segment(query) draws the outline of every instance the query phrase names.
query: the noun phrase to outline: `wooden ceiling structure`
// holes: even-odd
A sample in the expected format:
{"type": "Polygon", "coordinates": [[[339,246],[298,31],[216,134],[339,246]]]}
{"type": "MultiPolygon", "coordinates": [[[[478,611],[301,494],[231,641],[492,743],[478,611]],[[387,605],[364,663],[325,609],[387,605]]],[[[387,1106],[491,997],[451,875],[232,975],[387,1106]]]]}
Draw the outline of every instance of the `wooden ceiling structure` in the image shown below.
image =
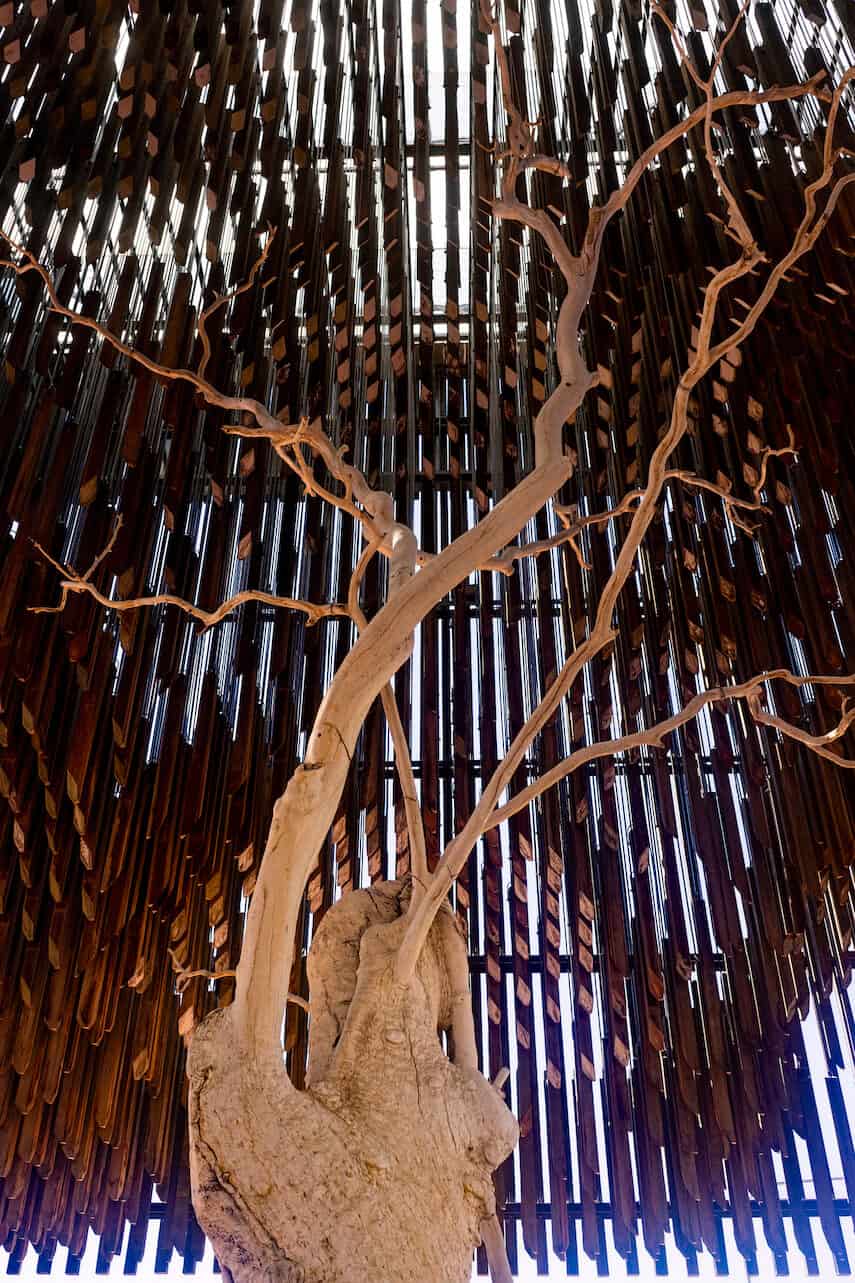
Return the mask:
{"type": "MultiPolygon", "coordinates": [[[[171,606],[116,614],[79,595],[54,615],[59,578],[32,541],[66,564],[87,568],[123,524],[92,581],[112,598],[171,591],[210,609],[244,587],[324,601],[340,599],[360,547],[351,519],[306,497],[264,443],[224,433],[225,413],[205,407],[186,383],[163,383],[48,311],[40,280],[0,274],[0,1241],[13,1271],[29,1245],[74,1267],[90,1229],[132,1269],[156,1215],[161,1262],[176,1249],[191,1268],[204,1246],[189,1203],[183,1037],[231,988],[196,979],[178,996],[174,968],[233,968],[274,799],[298,762],[323,688],[351,641],[350,625],[246,604],[207,632],[171,606]]],[[[169,366],[199,364],[199,309],[248,275],[265,225],[277,228],[267,270],[230,305],[215,335],[208,376],[223,391],[240,387],[290,417],[323,414],[328,432],[387,487],[427,551],[443,546],[519,480],[531,462],[531,421],[555,380],[552,337],[562,286],[540,243],[489,216],[498,173],[490,147],[505,125],[477,2],[376,0],[159,0],[13,0],[0,4],[0,224],[51,268],[62,299],[169,366]]],[[[843,1223],[855,1204],[852,1121],[855,793],[852,777],[724,706],[672,736],[667,751],[606,760],[576,775],[480,844],[454,894],[471,942],[473,996],[486,1072],[508,1064],[522,1142],[496,1179],[512,1256],[608,1259],[648,1251],[664,1266],[666,1237],[692,1268],[703,1251],[727,1268],[724,1230],[751,1266],[762,1238],[782,1269],[789,1253],[815,1265],[821,1235],[840,1269],[849,1265],[843,1223]]],[[[673,484],[619,607],[620,636],[537,742],[514,787],[591,737],[659,720],[703,686],[777,667],[839,675],[855,670],[854,201],[843,197],[822,241],[783,287],[749,344],[704,385],[677,463],[750,496],[765,447],[798,449],[770,460],[764,494],[770,509],[754,535],[732,525],[718,499],[673,484]]],[[[395,689],[412,743],[432,859],[470,813],[480,781],[587,624],[614,553],[606,528],[585,533],[586,570],[566,547],[502,577],[474,575],[429,617],[395,689]]],[[[580,464],[561,499],[594,513],[639,483],[666,418],[708,268],[727,256],[718,201],[692,135],[669,150],[608,234],[584,341],[603,378],[568,431],[580,464]]],[[[534,175],[529,196],[562,216],[569,239],[645,145],[698,102],[697,93],[644,0],[505,0],[503,16],[518,101],[540,123],[541,148],[571,163],[574,181],[534,175]]],[[[770,259],[781,254],[798,220],[805,177],[817,171],[822,105],[727,112],[719,139],[725,171],[770,259]]],[[[408,869],[407,835],[380,707],[370,714],[330,840],[308,890],[303,934],[340,892],[408,869]]],[[[852,0],[758,2],[721,64],[723,87],[790,83],[855,62],[852,0]]],[[[700,67],[738,10],[735,0],[674,6],[700,67]]],[[[828,725],[840,692],[779,690],[779,711],[810,730],[828,725]]],[[[284,1036],[298,1082],[306,1046],[306,1014],[290,1007],[284,1036]]],[[[383,570],[367,576],[367,613],[383,598],[383,570]]],[[[555,531],[548,511],[529,534],[555,531]]]]}

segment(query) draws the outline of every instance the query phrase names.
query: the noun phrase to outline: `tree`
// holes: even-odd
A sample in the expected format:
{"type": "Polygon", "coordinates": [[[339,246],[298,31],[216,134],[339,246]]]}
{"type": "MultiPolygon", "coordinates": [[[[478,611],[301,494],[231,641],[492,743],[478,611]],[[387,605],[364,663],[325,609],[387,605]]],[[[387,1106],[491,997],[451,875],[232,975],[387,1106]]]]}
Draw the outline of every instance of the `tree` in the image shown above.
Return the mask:
{"type": "MultiPolygon", "coordinates": [[[[490,1176],[516,1143],[516,1124],[495,1084],[479,1074],[465,948],[446,900],[477,839],[589,761],[667,743],[665,738],[708,706],[742,699],[754,719],[846,769],[855,766],[836,747],[855,720],[855,711],[842,696],[838,722],[816,735],[768,710],[763,701],[774,685],[848,687],[855,676],[797,674],[781,667],[732,685],[703,688],[668,720],[587,745],[504,801],[521,759],[588,665],[615,644],[614,611],[669,482],[714,494],[737,525],[761,519],[769,449],[748,498],[735,498],[730,487],[668,464],[689,429],[694,391],[714,368],[737,353],[798,261],[812,250],[855,173],[841,163],[852,156],[835,135],[853,67],[829,90],[821,74],[802,84],[716,95],[721,59],[750,7],[744,0],[705,77],[693,66],[667,8],[655,6],[702,101],[649,147],[603,204],[592,206],[583,242],[573,250],[552,213],[524,201],[520,190],[532,170],[571,180],[567,166],[537,150],[535,131],[514,103],[511,73],[498,19],[482,0],[482,20],[492,35],[508,126],[493,217],[523,225],[544,243],[566,285],[556,329],[557,380],[535,423],[535,461],[529,475],[474,526],[431,558],[421,554],[412,530],[395,518],[392,500],[345,460],[319,421],[284,424],[256,399],[221,393],[207,381],[208,323],[235,294],[216,299],[198,318],[204,354],[198,370],[172,370],[131,348],[99,323],[64,306],[49,273],[32,252],[12,242],[11,270],[41,276],[54,312],[95,331],[118,352],[164,379],[188,381],[207,403],[250,419],[227,431],[265,438],[310,492],[342,508],[362,524],[366,543],[352,576],[347,603],[318,604],[244,592],[211,614],[169,595],[113,601],[90,582],[101,558],[83,575],[62,566],[60,610],[70,594],[87,593],[114,611],[171,601],[209,625],[250,596],[305,613],[311,622],[328,613],[349,614],[360,635],[327,689],[302,763],[277,803],[237,965],[235,1002],[209,1016],[193,1033],[189,1050],[191,1163],[194,1205],[223,1265],[236,1280],[329,1283],[362,1277],[380,1283],[467,1278],[473,1247],[483,1239],[496,1281],[510,1279],[490,1176]],[[576,647],[512,743],[465,824],[429,871],[416,784],[390,680],[412,652],[414,632],[430,610],[474,570],[512,573],[516,562],[567,542],[582,560],[578,539],[590,524],[617,523],[629,518],[587,637],[576,647]],[[546,543],[515,544],[533,516],[553,500],[575,467],[564,431],[601,376],[587,368],[581,336],[608,228],[670,146],[696,128],[703,134],[700,154],[720,198],[725,234],[735,247],[729,263],[712,272],[663,436],[652,454],[645,483],[608,512],[582,517],[556,506],[565,528],[546,543]],[[302,897],[338,805],[360,729],[377,697],[381,697],[396,753],[412,848],[412,880],[355,892],[331,909],[316,935],[309,962],[311,1022],[307,1090],[293,1087],[282,1064],[281,1032],[302,897]],[[793,101],[809,96],[824,103],[827,121],[821,172],[804,186],[804,211],[787,253],[768,263],[725,176],[716,140],[717,117],[727,109],[793,101]],[[388,560],[387,602],[369,622],[360,607],[360,586],[374,556],[388,560]],[[743,321],[729,330],[720,322],[719,300],[736,283],[751,278],[757,285],[743,321]],[[308,460],[322,460],[331,482],[320,484],[308,460]],[[436,1029],[447,1034],[447,1055],[436,1029]]],[[[246,286],[263,270],[274,233],[272,229],[246,286]]]]}

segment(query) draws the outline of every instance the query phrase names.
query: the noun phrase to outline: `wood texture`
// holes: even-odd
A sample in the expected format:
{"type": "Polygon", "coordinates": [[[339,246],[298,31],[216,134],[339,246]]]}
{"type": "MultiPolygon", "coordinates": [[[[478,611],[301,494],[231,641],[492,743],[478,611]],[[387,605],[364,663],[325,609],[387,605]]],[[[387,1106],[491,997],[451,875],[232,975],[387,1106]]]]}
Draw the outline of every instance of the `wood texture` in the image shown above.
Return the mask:
{"type": "MultiPolygon", "coordinates": [[[[81,595],[59,615],[28,610],[57,600],[57,578],[30,542],[84,570],[108,541],[116,510],[124,526],[94,581],[106,595],[179,594],[209,610],[244,589],[337,602],[360,548],[352,522],[309,497],[261,441],[221,432],[231,417],[128,363],[88,333],[46,313],[38,281],[2,274],[0,290],[0,1240],[15,1262],[32,1242],[48,1262],[60,1243],[78,1256],[92,1227],[108,1259],[133,1223],[125,1261],[138,1259],[153,1195],[162,1201],[159,1255],[199,1259],[203,1243],[189,1204],[183,1036],[233,989],[195,978],[179,998],[174,968],[233,969],[272,806],[300,757],[327,678],[351,642],[347,620],[306,620],[250,602],[206,633],[169,606],[115,617],[81,595]]],[[[277,227],[269,268],[219,315],[207,375],[222,390],[256,396],[289,421],[316,414],[435,552],[531,471],[533,419],[554,384],[554,322],[562,294],[557,272],[526,234],[490,217],[498,104],[478,7],[443,2],[438,42],[423,0],[401,21],[400,4],[271,2],[203,5],[192,0],[135,8],[98,1],[0,6],[0,221],[53,266],[62,298],[169,365],[198,364],[197,315],[249,273],[265,226],[277,227]]],[[[704,1250],[724,1264],[723,1212],[749,1262],[761,1232],[777,1258],[785,1257],[784,1215],[809,1262],[820,1231],[842,1265],[841,1200],[855,1197],[851,1128],[843,1087],[855,1032],[851,1000],[855,796],[849,779],[731,707],[675,732],[668,752],[601,760],[483,839],[455,889],[455,908],[467,925],[484,1072],[510,1065],[522,1146],[497,1176],[498,1201],[537,1260],[582,1249],[606,1263],[601,1210],[611,1212],[613,1251],[661,1253],[668,1224],[688,1261],[704,1250]],[[826,1074],[810,1076],[800,1018],[811,1020],[826,1074]]],[[[618,609],[620,637],[545,730],[514,782],[514,791],[584,742],[660,720],[699,689],[777,666],[842,675],[855,669],[855,454],[851,431],[855,206],[848,190],[815,252],[801,263],[742,352],[702,385],[676,463],[750,498],[766,448],[798,450],[769,460],[757,535],[734,526],[717,498],[673,483],[618,609]]],[[[568,547],[459,586],[433,613],[394,688],[417,763],[430,859],[463,827],[498,756],[568,652],[583,640],[613,553],[609,533],[594,527],[580,538],[586,570],[568,547]]],[[[585,330],[586,357],[602,378],[567,431],[580,463],[561,500],[587,515],[614,505],[641,478],[665,424],[709,268],[726,260],[721,214],[693,134],[652,171],[609,234],[585,330]]],[[[515,92],[573,178],[532,175],[533,197],[560,212],[575,245],[592,195],[603,198],[650,140],[697,104],[697,92],[642,4],[528,1],[504,7],[515,92]]],[[[410,851],[380,707],[372,711],[301,919],[304,942],[339,892],[407,872],[410,851]]],[[[732,112],[722,121],[722,161],[760,245],[781,254],[798,218],[803,179],[819,172],[820,104],[732,112]]],[[[760,5],[723,60],[723,87],[768,86],[850,64],[855,30],[849,3],[760,5]]],[[[832,688],[779,693],[784,714],[815,732],[836,712],[832,688]]],[[[699,66],[737,5],[691,5],[699,66]]],[[[308,1044],[305,1013],[289,1006],[285,1035],[292,1078],[301,1083],[308,1044]]],[[[386,595],[377,565],[366,576],[366,614],[386,595]]],[[[738,320],[756,285],[746,285],[727,304],[738,320]]],[[[554,514],[541,514],[531,538],[554,533],[554,514]]],[[[290,987],[305,988],[301,954],[290,987]]]]}

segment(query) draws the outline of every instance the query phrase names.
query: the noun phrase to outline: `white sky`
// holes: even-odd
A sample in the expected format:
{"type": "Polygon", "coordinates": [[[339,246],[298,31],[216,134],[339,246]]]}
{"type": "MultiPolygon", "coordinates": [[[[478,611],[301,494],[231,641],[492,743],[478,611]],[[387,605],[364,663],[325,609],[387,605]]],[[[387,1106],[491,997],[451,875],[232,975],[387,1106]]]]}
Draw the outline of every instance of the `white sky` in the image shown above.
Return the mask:
{"type": "MultiPolygon", "coordinates": [[[[146,1253],[134,1278],[140,1283],[156,1283],[165,1278],[193,1277],[200,1283],[222,1283],[222,1276],[213,1270],[213,1256],[209,1247],[194,1276],[183,1276],[183,1260],[175,1253],[167,1273],[155,1273],[155,1257],[159,1222],[152,1221],[146,1253]]],[[[834,1261],[825,1243],[818,1222],[814,1222],[814,1241],[817,1252],[819,1274],[809,1275],[794,1239],[791,1224],[784,1218],[788,1241],[790,1273],[784,1277],[795,1283],[805,1283],[812,1278],[827,1283],[836,1276],[834,1261]]],[[[668,1258],[668,1278],[674,1283],[689,1283],[691,1279],[713,1280],[717,1277],[712,1259],[708,1254],[698,1255],[698,1275],[689,1275],[683,1258],[670,1237],[666,1247],[668,1258]]],[[[638,1241],[639,1274],[628,1275],[624,1264],[612,1246],[609,1227],[606,1223],[610,1280],[656,1279],[654,1263],[638,1241]]],[[[519,1279],[524,1283],[533,1283],[538,1279],[558,1280],[567,1278],[566,1265],[552,1256],[549,1275],[538,1275],[536,1266],[520,1248],[519,1279]]],[[[758,1274],[752,1277],[763,1283],[776,1277],[774,1259],[765,1244],[761,1222],[755,1221],[758,1274]]],[[[744,1260],[737,1250],[729,1223],[724,1221],[724,1234],[730,1268],[729,1279],[749,1281],[744,1260]]],[[[89,1246],[81,1264],[80,1283],[91,1283],[108,1276],[96,1274],[98,1246],[94,1235],[90,1235],[89,1246]]],[[[596,1264],[583,1256],[580,1252],[578,1278],[591,1283],[599,1277],[596,1264]]],[[[31,1251],[21,1270],[20,1278],[31,1283],[44,1276],[36,1273],[37,1256],[31,1251]]],[[[842,1227],[851,1262],[855,1262],[855,1233],[851,1218],[842,1218],[842,1227]]],[[[58,1248],[52,1272],[52,1277],[64,1277],[65,1251],[58,1248]]],[[[125,1278],[122,1266],[123,1253],[114,1259],[109,1274],[114,1279],[125,1278]]],[[[473,1274],[473,1283],[480,1277],[473,1274]]]]}

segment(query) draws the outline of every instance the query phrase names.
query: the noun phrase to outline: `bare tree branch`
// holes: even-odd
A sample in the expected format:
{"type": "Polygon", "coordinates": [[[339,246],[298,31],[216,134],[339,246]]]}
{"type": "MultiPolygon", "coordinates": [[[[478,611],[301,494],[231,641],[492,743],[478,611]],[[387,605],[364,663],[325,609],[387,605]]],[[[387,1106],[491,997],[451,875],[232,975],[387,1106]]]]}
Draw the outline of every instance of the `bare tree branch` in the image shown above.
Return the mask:
{"type": "MultiPolygon", "coordinates": [[[[398,976],[401,983],[411,976],[435,916],[534,738],[539,734],[586,665],[617,637],[612,618],[618,598],[633,570],[636,556],[655,514],[667,474],[667,460],[687,432],[690,395],[710,369],[749,337],[789,268],[812,248],[845,186],[855,180],[853,172],[835,182],[822,214],[816,218],[816,197],[831,184],[840,150],[826,147],[824,171],[805,190],[805,212],[788,252],[775,264],[741,326],[715,346],[712,340],[720,295],[729,285],[754,271],[763,258],[744,221],[734,215],[730,227],[741,248],[738,259],[715,272],[705,290],[690,363],[678,381],[669,427],[652,454],[646,482],[612,571],[602,591],[589,637],[573,652],[535,710],[521,728],[482,793],[465,825],[446,847],[424,898],[412,912],[398,959],[398,976]]],[[[694,125],[709,120],[717,106],[732,105],[732,95],[712,97],[713,74],[708,82],[705,104],[645,151],[622,185],[602,207],[591,209],[582,255],[584,273],[595,271],[606,225],[624,207],[647,167],[668,145],[694,125]]],[[[546,214],[546,223],[514,196],[493,205],[498,217],[510,217],[542,232],[562,271],[571,278],[581,261],[571,255],[556,224],[546,214]]],[[[797,98],[816,89],[816,78],[805,85],[767,91],[766,101],[797,98]]],[[[497,24],[483,0],[482,9],[492,25],[504,86],[510,82],[497,24]]],[[[831,130],[843,90],[855,74],[852,68],[833,92],[829,126],[831,130]]],[[[704,150],[713,177],[727,198],[727,189],[710,144],[704,150]]],[[[559,320],[558,344],[569,339],[559,320]]],[[[582,313],[573,309],[574,336],[582,313]]],[[[574,292],[570,289],[562,311],[574,292]]]]}
{"type": "MultiPolygon", "coordinates": [[[[177,992],[183,994],[192,979],[202,978],[216,982],[235,978],[237,972],[233,969],[209,970],[204,968],[198,969],[186,969],[181,964],[174,949],[168,947],[167,952],[172,962],[175,973],[175,984],[177,992]]],[[[308,1013],[310,1009],[308,1000],[293,992],[289,992],[287,996],[287,1002],[299,1007],[308,1013]]]]}
{"type": "Polygon", "coordinates": [[[31,251],[0,229],[0,237],[20,258],[16,259],[0,259],[0,267],[8,268],[21,277],[34,272],[42,281],[48,294],[50,310],[74,324],[93,331],[130,361],[141,366],[163,380],[185,380],[196,388],[208,405],[230,411],[250,416],[268,433],[282,438],[284,430],[281,421],[255,398],[232,396],[221,392],[199,373],[186,368],[171,368],[147,356],[122,340],[94,318],[69,308],[61,302],[54,281],[47,269],[31,251]]]}
{"type": "MultiPolygon", "coordinates": [[[[527,544],[509,547],[495,557],[491,569],[508,568],[518,560],[539,555],[570,542],[582,568],[590,569],[575,541],[586,528],[605,524],[630,512],[633,505],[641,501],[645,491],[639,488],[625,494],[618,504],[602,512],[579,517],[571,514],[570,509],[556,503],[555,513],[568,523],[564,529],[549,537],[527,544]]],[[[767,514],[771,510],[759,500],[756,491],[754,500],[744,500],[734,497],[722,486],[682,469],[668,469],[663,476],[665,481],[679,481],[688,488],[700,489],[713,494],[721,499],[732,523],[749,534],[755,534],[757,527],[739,514],[743,511],[767,514]]],[[[770,454],[791,453],[788,448],[770,454]]]]}
{"type": "Polygon", "coordinates": [[[855,760],[846,760],[828,747],[843,736],[855,720],[855,710],[845,700],[839,722],[832,730],[822,735],[813,735],[763,710],[759,702],[764,684],[779,680],[796,687],[855,685],[855,674],[840,676],[798,676],[783,668],[762,673],[742,683],[710,689],[700,692],[675,714],[651,727],[616,738],[585,745],[529,784],[504,805],[495,809],[485,825],[484,832],[506,821],[564,778],[591,762],[644,747],[663,748],[665,737],[697,717],[704,708],[714,704],[744,698],[755,721],[776,729],[785,736],[799,742],[839,766],[855,770],[855,760]]]}
{"type": "Polygon", "coordinates": [[[204,377],[211,354],[211,345],[207,330],[207,322],[216,311],[249,290],[253,285],[258,274],[268,259],[277,230],[268,224],[268,233],[260,254],[253,265],[245,281],[226,295],[216,295],[211,303],[200,313],[197,324],[197,329],[203,348],[203,354],[198,367],[199,376],[204,377]]]}
{"type": "Polygon", "coordinates": [[[259,590],[244,590],[232,596],[212,611],[208,611],[175,594],[163,593],[124,599],[110,598],[89,581],[99,565],[112,549],[121,526],[121,516],[118,516],[109,542],[84,574],[79,574],[72,568],[53,558],[38,541],[31,541],[38,554],[63,576],[60,583],[61,599],[55,606],[34,606],[27,608],[34,614],[60,613],[65,607],[70,594],[87,594],[103,607],[120,613],[162,605],[175,606],[201,623],[205,629],[213,627],[240,606],[249,602],[256,602],[275,608],[287,608],[306,614],[308,626],[316,624],[321,618],[336,617],[349,617],[348,607],[336,604],[316,604],[300,599],[279,596],[259,590]]]}
{"type": "MultiPolygon", "coordinates": [[[[413,882],[412,895],[414,899],[422,895],[427,884],[429,875],[423,819],[416,786],[409,746],[391,682],[387,682],[381,693],[381,701],[392,741],[403,800],[410,844],[411,873],[413,882]]],[[[359,589],[369,562],[378,550],[376,543],[370,543],[363,551],[351,578],[348,596],[348,609],[360,632],[367,626],[367,620],[359,604],[359,589]]]]}
{"type": "MultiPolygon", "coordinates": [[[[62,305],[50,274],[27,249],[3,234],[16,257],[3,263],[21,276],[34,271],[43,280],[53,312],[94,331],[124,356],[164,380],[186,380],[212,405],[255,421],[226,429],[239,435],[265,437],[311,493],[345,510],[365,526],[370,548],[390,558],[389,599],[371,622],[360,618],[361,633],[324,696],[303,762],[277,804],[250,911],[237,978],[236,1016],[249,1043],[260,1052],[277,1047],[299,903],[340,798],[357,735],[370,705],[411,652],[413,630],[443,596],[479,567],[506,571],[511,542],[571,475],[573,464],[563,445],[563,429],[599,379],[584,360],[579,338],[583,314],[590,302],[606,227],[628,202],[644,174],[672,144],[703,123],[705,157],[729,210],[728,231],[741,247],[738,260],[715,272],[706,290],[691,359],[677,386],[669,428],[652,455],[645,489],[624,498],[613,512],[583,519],[589,525],[633,508],[629,529],[600,600],[590,635],[568,660],[551,688],[515,739],[461,833],[449,845],[424,897],[414,898],[397,972],[403,982],[411,975],[434,916],[479,833],[483,831],[532,739],[539,733],[586,664],[614,640],[613,612],[669,478],[716,493],[731,515],[763,510],[757,489],[753,502],[734,499],[722,488],[667,467],[667,459],[688,430],[689,395],[712,366],[748,338],[788,270],[813,246],[854,173],[833,181],[833,167],[843,151],[831,139],[843,92],[855,73],[851,69],[831,95],[820,87],[821,75],[799,85],[713,95],[723,49],[721,44],[707,81],[697,78],[706,101],[644,151],[606,202],[591,209],[580,254],[574,254],[550,212],[524,204],[516,195],[517,178],[531,169],[569,178],[565,165],[536,151],[531,125],[513,104],[507,55],[487,0],[481,0],[482,15],[492,33],[508,121],[508,150],[494,215],[526,225],[543,239],[567,285],[556,328],[556,356],[560,379],[535,420],[535,468],[475,526],[431,558],[419,553],[413,533],[395,518],[391,494],[375,490],[326,435],[320,421],[286,425],[257,400],[220,393],[203,377],[210,351],[206,323],[230,296],[214,300],[199,318],[203,355],[200,371],[170,369],[134,350],[96,321],[62,305]],[[805,214],[788,253],[774,266],[745,319],[727,338],[712,344],[719,297],[731,283],[755,271],[763,258],[721,173],[712,145],[712,115],[733,107],[800,99],[809,94],[831,103],[822,174],[805,188],[805,214]],[[334,494],[314,478],[303,450],[322,460],[344,495],[334,494]],[[817,197],[828,191],[824,207],[817,215],[817,197]]],[[[62,594],[85,591],[113,610],[165,602],[187,609],[189,604],[167,594],[117,603],[96,592],[87,580],[54,563],[64,576],[62,594]]],[[[323,607],[262,595],[272,605],[285,604],[308,613],[350,613],[346,607],[323,607]]],[[[194,612],[207,625],[247,596],[240,594],[215,612],[194,612]]],[[[269,252],[269,238],[244,287],[250,286],[269,252]]],[[[809,747],[830,752],[827,738],[809,747]]],[[[389,721],[393,738],[403,738],[389,721]]]]}
{"type": "Polygon", "coordinates": [[[678,122],[645,149],[631,168],[621,187],[611,194],[604,205],[591,207],[585,241],[585,250],[590,253],[601,243],[606,228],[615,215],[624,208],[650,165],[674,143],[711,116],[735,107],[764,105],[772,102],[793,101],[810,95],[826,102],[831,101],[831,95],[821,87],[826,76],[824,70],[803,83],[757,91],[733,91],[712,98],[694,110],[683,120],[678,122]]]}
{"type": "Polygon", "coordinates": [[[755,500],[758,500],[765,486],[769,462],[772,458],[796,455],[795,440],[791,427],[787,425],[788,440],[789,444],[785,447],[773,449],[765,446],[761,452],[761,464],[757,480],[752,489],[755,500]]]}
{"type": "MultiPolygon", "coordinates": [[[[286,447],[304,443],[322,457],[330,473],[343,484],[348,498],[352,495],[363,505],[364,513],[347,506],[367,527],[371,537],[381,536],[380,549],[390,557],[395,525],[391,496],[385,492],[373,490],[358,469],[344,463],[341,450],[335,447],[323,430],[318,419],[310,425],[305,419],[297,425],[286,425],[256,398],[226,395],[215,388],[201,373],[185,368],[172,368],[145,355],[126,343],[94,318],[78,312],[62,303],[51,274],[31,251],[0,228],[0,236],[19,257],[15,259],[0,259],[0,267],[7,267],[20,277],[33,272],[42,280],[48,295],[50,310],[75,324],[94,332],[123,356],[165,381],[187,381],[199,392],[206,404],[253,418],[258,427],[227,427],[226,431],[236,435],[260,437],[270,440],[279,456],[305,480],[304,471],[286,447]]],[[[202,315],[200,335],[204,351],[202,370],[206,367],[210,349],[205,322],[215,309],[226,301],[227,297],[214,302],[202,315]]],[[[271,244],[272,231],[260,256],[251,271],[250,279],[234,293],[247,289],[265,260],[271,244]]],[[[334,504],[337,500],[326,490],[322,495],[334,504]]]]}

